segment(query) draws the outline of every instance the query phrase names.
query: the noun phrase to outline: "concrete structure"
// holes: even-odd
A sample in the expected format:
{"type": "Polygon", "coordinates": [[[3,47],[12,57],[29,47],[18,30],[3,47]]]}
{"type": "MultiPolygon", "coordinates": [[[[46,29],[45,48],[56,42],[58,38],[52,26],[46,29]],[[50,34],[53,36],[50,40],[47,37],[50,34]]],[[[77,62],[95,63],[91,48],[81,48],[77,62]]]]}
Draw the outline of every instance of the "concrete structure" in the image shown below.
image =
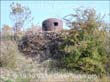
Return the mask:
{"type": "Polygon", "coordinates": [[[44,20],[42,24],[42,30],[45,31],[61,31],[63,28],[63,24],[62,20],[54,18],[51,18],[44,20]]]}

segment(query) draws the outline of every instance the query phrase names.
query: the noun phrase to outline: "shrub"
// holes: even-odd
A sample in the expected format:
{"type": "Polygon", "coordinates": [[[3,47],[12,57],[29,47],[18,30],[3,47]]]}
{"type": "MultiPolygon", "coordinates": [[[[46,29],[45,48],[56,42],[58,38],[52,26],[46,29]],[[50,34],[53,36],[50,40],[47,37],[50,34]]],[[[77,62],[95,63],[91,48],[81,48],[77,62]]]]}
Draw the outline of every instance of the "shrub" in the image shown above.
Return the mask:
{"type": "Polygon", "coordinates": [[[61,59],[63,61],[63,65],[65,69],[66,68],[70,70],[74,70],[73,69],[81,71],[86,73],[90,73],[101,74],[105,73],[106,53],[107,55],[105,48],[105,41],[106,31],[100,29],[100,27],[103,27],[102,24],[100,17],[97,16],[95,10],[93,9],[76,9],[76,13],[71,15],[71,19],[74,18],[72,19],[76,18],[75,22],[70,20],[71,26],[72,29],[69,31],[67,36],[64,36],[65,42],[60,47],[61,51],[66,53],[68,54],[63,55],[61,59]]]}
{"type": "Polygon", "coordinates": [[[110,32],[108,32],[107,35],[106,39],[105,48],[107,53],[107,57],[106,68],[108,74],[110,74],[110,32]]]}
{"type": "Polygon", "coordinates": [[[104,68],[106,60],[106,52],[104,46],[104,39],[103,41],[104,32],[100,31],[97,30],[97,36],[96,34],[92,34],[90,33],[86,30],[76,30],[78,31],[72,30],[74,31],[70,30],[72,31],[67,33],[69,33],[68,36],[65,37],[65,42],[60,47],[61,51],[66,53],[68,54],[63,55],[61,59],[64,63],[63,62],[64,67],[70,70],[71,70],[75,69],[83,72],[90,73],[100,74],[105,73],[105,68],[104,68]]]}
{"type": "Polygon", "coordinates": [[[20,41],[18,45],[19,46],[19,50],[27,56],[29,56],[38,61],[39,62],[43,62],[43,61],[48,59],[51,58],[52,58],[52,59],[57,57],[59,53],[58,46],[58,45],[62,43],[63,40],[62,39],[60,33],[52,32],[40,32],[36,33],[38,32],[34,33],[33,32],[29,34],[26,34],[20,41]]]}

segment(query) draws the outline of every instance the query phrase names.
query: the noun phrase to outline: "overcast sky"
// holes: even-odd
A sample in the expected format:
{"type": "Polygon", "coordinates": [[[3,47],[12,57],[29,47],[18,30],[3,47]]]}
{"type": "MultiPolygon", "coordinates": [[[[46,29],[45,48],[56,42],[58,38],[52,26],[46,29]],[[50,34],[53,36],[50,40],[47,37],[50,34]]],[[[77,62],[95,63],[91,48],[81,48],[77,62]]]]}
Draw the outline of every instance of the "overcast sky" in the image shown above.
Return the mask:
{"type": "MultiPolygon", "coordinates": [[[[32,13],[32,15],[34,18],[33,23],[36,24],[40,25],[41,26],[43,20],[49,18],[63,18],[64,16],[69,14],[73,12],[73,8],[76,8],[82,6],[89,8],[88,7],[96,9],[97,13],[108,14],[110,13],[110,1],[42,1],[38,0],[40,1],[1,1],[1,27],[5,24],[12,26],[13,26],[13,22],[11,21],[9,17],[10,11],[10,4],[13,2],[17,2],[27,7],[29,7],[32,13]]],[[[110,20],[110,18],[109,17],[105,17],[105,19],[108,23],[110,20]]],[[[29,24],[27,24],[24,26],[28,28],[29,26],[29,24]]]]}

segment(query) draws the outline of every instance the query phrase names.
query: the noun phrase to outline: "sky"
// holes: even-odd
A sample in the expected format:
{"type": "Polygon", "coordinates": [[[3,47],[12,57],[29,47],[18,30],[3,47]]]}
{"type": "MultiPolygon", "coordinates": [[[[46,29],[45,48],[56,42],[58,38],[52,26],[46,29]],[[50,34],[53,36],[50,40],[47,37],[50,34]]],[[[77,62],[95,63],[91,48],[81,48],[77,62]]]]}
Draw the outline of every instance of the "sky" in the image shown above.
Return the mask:
{"type": "MultiPolygon", "coordinates": [[[[32,13],[32,17],[34,17],[33,22],[31,23],[36,24],[41,26],[42,25],[42,21],[48,18],[57,18],[61,19],[65,16],[69,14],[73,13],[74,9],[73,11],[74,8],[79,8],[77,7],[83,6],[87,8],[93,8],[98,12],[96,13],[101,13],[102,15],[107,14],[107,15],[110,14],[110,1],[93,1],[95,0],[91,1],[47,1],[49,0],[45,1],[30,1],[26,0],[28,1],[1,1],[1,6],[0,4],[1,8],[0,6],[1,10],[0,15],[1,15],[0,17],[1,21],[0,23],[1,27],[5,24],[10,25],[8,26],[13,26],[13,21],[10,20],[9,15],[11,10],[10,8],[10,4],[13,2],[22,4],[22,5],[27,7],[30,8],[30,9],[32,13]]],[[[105,17],[105,21],[108,22],[110,21],[110,17],[105,17]]],[[[30,25],[30,23],[28,23],[23,26],[26,28],[28,28],[30,25]]],[[[64,24],[64,28],[68,28],[65,26],[64,24]]]]}

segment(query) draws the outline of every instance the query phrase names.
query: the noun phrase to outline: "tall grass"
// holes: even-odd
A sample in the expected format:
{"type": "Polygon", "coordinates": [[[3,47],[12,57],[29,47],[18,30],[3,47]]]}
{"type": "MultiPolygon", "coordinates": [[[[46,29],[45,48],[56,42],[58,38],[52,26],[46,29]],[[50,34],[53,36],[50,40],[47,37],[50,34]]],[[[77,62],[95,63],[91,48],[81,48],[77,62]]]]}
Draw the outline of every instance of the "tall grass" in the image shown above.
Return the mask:
{"type": "Polygon", "coordinates": [[[0,60],[1,58],[0,63],[1,68],[2,67],[11,68],[12,69],[16,67],[16,59],[18,54],[19,56],[19,51],[18,51],[16,43],[13,41],[14,42],[10,41],[2,41],[0,46],[1,52],[0,60]]]}

